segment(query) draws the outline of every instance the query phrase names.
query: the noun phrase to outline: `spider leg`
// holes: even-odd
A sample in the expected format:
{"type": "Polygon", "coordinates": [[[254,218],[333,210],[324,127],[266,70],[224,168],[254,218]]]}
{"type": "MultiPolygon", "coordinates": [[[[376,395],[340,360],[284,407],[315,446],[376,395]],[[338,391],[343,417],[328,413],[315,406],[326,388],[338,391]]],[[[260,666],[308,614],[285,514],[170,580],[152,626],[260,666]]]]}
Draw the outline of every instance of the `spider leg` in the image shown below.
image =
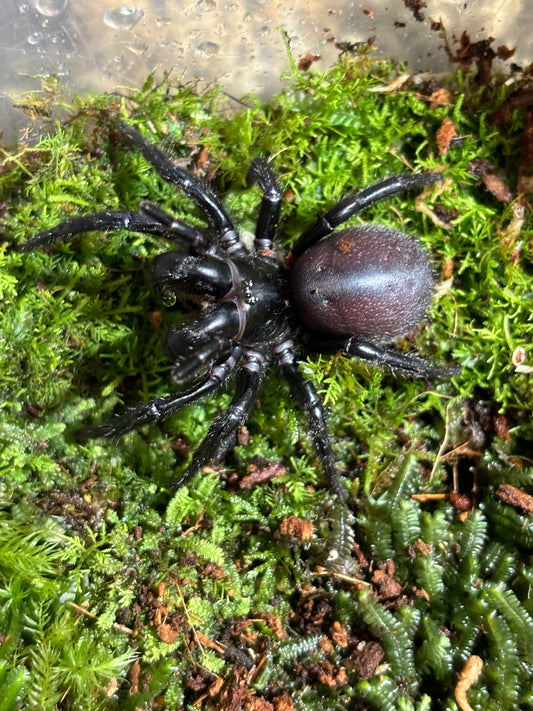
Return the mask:
{"type": "Polygon", "coordinates": [[[204,254],[197,256],[186,254],[180,251],[171,251],[158,255],[152,260],[151,273],[153,285],[167,306],[175,303],[177,294],[181,294],[191,300],[195,299],[206,302],[220,300],[234,287],[234,275],[229,261],[213,254],[204,254]]]}
{"type": "Polygon", "coordinates": [[[172,483],[172,489],[176,490],[188,482],[204,467],[221,459],[231,447],[236,431],[246,420],[257,394],[260,383],[260,376],[264,361],[264,357],[261,353],[246,349],[238,373],[235,393],[227,409],[219,415],[210,427],[205,438],[194,453],[191,463],[179,477],[172,483]]]}
{"type": "Polygon", "coordinates": [[[139,205],[139,210],[145,215],[161,226],[162,234],[166,237],[181,244],[185,244],[194,254],[204,254],[215,250],[210,240],[200,231],[188,224],[171,216],[158,206],[148,201],[142,201],[139,205]]]}
{"type": "Polygon", "coordinates": [[[147,233],[165,237],[167,230],[166,226],[159,221],[142,212],[128,211],[104,211],[92,215],[76,217],[65,221],[54,227],[39,234],[23,243],[15,245],[11,248],[17,252],[28,252],[45,247],[60,239],[66,242],[71,241],[76,235],[94,231],[119,230],[123,229],[133,232],[147,233]]]}
{"type": "Polygon", "coordinates": [[[153,422],[165,420],[175,412],[218,389],[224,382],[242,356],[242,349],[237,347],[225,361],[211,369],[205,377],[190,388],[179,393],[153,399],[145,404],[127,409],[124,413],[114,416],[103,424],[78,430],[76,436],[80,439],[88,439],[104,437],[119,437],[128,432],[153,422]]]}
{"type": "Polygon", "coordinates": [[[309,344],[311,348],[324,352],[334,352],[343,351],[348,355],[353,356],[379,366],[388,366],[391,370],[396,370],[413,377],[420,377],[430,380],[438,378],[447,378],[460,372],[460,368],[432,366],[424,359],[379,346],[371,342],[354,337],[347,337],[325,336],[319,334],[311,337],[309,344]]]}
{"type": "Polygon", "coordinates": [[[374,185],[343,197],[335,206],[318,218],[316,222],[303,232],[291,250],[291,256],[297,258],[306,250],[356,214],[366,209],[372,205],[387,198],[412,190],[419,190],[426,186],[442,180],[442,175],[438,173],[414,173],[416,174],[392,176],[374,185]]]}
{"type": "Polygon", "coordinates": [[[163,345],[166,355],[173,363],[171,376],[175,383],[180,383],[189,380],[199,372],[209,367],[211,363],[220,358],[222,354],[231,350],[232,344],[238,340],[241,323],[240,313],[236,304],[230,301],[223,301],[200,313],[197,318],[168,331],[164,336],[163,345]]]}
{"type": "Polygon", "coordinates": [[[263,193],[263,197],[256,227],[255,244],[255,251],[266,256],[275,256],[273,252],[273,242],[276,234],[280,216],[282,195],[277,176],[271,168],[267,160],[259,158],[252,161],[248,174],[248,185],[258,184],[263,193]]]}
{"type": "Polygon", "coordinates": [[[321,399],[312,383],[304,378],[295,359],[291,341],[285,341],[275,350],[281,370],[288,382],[293,396],[302,406],[307,416],[313,443],[316,453],[321,461],[328,486],[341,500],[346,499],[347,495],[340,481],[328,432],[324,407],[321,399]]]}
{"type": "Polygon", "coordinates": [[[145,159],[151,164],[165,181],[180,188],[207,217],[216,230],[221,244],[229,254],[239,254],[246,255],[248,251],[240,239],[229,216],[224,207],[212,190],[202,181],[176,165],[160,150],[152,143],[146,140],[137,129],[125,122],[119,120],[118,128],[131,144],[140,150],[145,159]]]}

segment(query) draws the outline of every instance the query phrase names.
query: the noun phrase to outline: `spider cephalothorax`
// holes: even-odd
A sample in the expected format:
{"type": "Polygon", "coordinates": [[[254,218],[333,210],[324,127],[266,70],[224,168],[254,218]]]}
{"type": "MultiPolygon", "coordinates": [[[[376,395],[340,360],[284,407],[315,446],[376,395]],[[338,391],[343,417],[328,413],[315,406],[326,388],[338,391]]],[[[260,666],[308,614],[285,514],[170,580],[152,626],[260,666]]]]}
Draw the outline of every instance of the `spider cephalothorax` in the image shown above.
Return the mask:
{"type": "Polygon", "coordinates": [[[262,371],[274,360],[288,381],[292,394],[307,413],[312,440],[330,487],[341,498],[345,494],[338,477],[321,400],[312,383],[305,379],[298,368],[296,340],[316,350],[339,351],[376,363],[386,365],[412,375],[432,378],[443,372],[420,359],[386,348],[411,330],[424,315],[432,298],[433,282],[429,261],[416,240],[396,230],[369,223],[334,232],[339,225],[376,202],[409,190],[418,190],[441,179],[439,174],[430,173],[395,176],[343,198],[298,238],[284,267],[278,262],[274,249],[282,196],[276,176],[265,159],[253,160],[249,174],[250,182],[258,184],[263,194],[252,253],[246,248],[221,202],[205,183],[178,167],[131,126],[121,121],[117,127],[126,140],[139,150],[165,180],[183,190],[207,218],[216,239],[170,215],[151,203],[141,203],[138,211],[107,211],[68,220],[14,248],[24,253],[47,245],[58,239],[69,240],[79,233],[121,229],[158,235],[174,242],[178,249],[157,256],[152,263],[152,280],[164,303],[172,304],[178,295],[204,304],[199,314],[166,335],[164,346],[173,364],[172,379],[179,384],[193,381],[190,387],[127,410],[101,425],[83,430],[84,437],[117,436],[151,422],[165,419],[181,408],[217,390],[233,372],[236,380],[234,395],[227,409],[216,418],[184,473],[175,483],[176,488],[191,479],[203,466],[220,460],[233,445],[238,428],[245,422],[258,392],[262,371]]]}

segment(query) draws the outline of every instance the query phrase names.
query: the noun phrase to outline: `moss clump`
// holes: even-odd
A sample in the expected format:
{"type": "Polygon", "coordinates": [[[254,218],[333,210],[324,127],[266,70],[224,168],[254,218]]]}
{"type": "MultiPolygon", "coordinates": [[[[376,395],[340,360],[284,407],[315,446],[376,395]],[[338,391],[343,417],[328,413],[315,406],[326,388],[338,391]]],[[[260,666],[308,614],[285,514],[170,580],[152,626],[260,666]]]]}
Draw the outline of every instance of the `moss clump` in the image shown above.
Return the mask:
{"type": "MultiPolygon", "coordinates": [[[[532,707],[533,621],[530,601],[532,526],[523,510],[500,500],[501,483],[531,491],[531,374],[523,357],[531,343],[531,217],[515,187],[527,188],[530,168],[520,147],[527,135],[528,109],[511,99],[508,84],[496,76],[483,88],[461,73],[428,82],[396,81],[405,69],[364,53],[343,59],[325,74],[289,73],[285,91],[265,105],[252,95],[237,109],[217,88],[198,94],[193,87],[151,82],[129,96],[65,97],[59,84],[49,84],[26,105],[39,121],[39,142],[4,153],[0,175],[5,243],[0,250],[0,414],[0,570],[0,710],[25,706],[66,709],[129,708],[292,708],[454,709],[458,674],[473,654],[484,660],[481,676],[466,690],[471,706],[490,710],[532,707]],[[157,202],[181,218],[202,224],[188,200],[160,180],[137,152],[126,150],[101,118],[102,112],[129,118],[163,148],[211,182],[243,229],[252,230],[260,194],[245,187],[250,158],[270,154],[286,191],[279,243],[287,249],[306,225],[348,191],[406,170],[444,169],[444,183],[419,199],[406,195],[376,206],[363,217],[419,235],[432,256],[439,287],[429,318],[400,348],[413,349],[438,362],[463,366],[454,380],[429,387],[339,356],[306,359],[301,368],[318,383],[327,403],[338,466],[350,488],[349,511],[338,508],[323,489],[301,413],[294,411],[285,386],[277,377],[265,379],[260,404],[249,419],[247,442],[236,447],[219,471],[204,474],[171,498],[168,487],[230,394],[189,407],[165,422],[112,442],[75,443],[73,434],[78,424],[108,417],[115,408],[169,392],[168,366],[159,350],[160,306],[144,277],[147,260],[169,247],[158,238],[124,233],[90,234],[46,252],[16,255],[4,248],[76,214],[135,207],[142,198],[157,202]],[[270,463],[286,465],[286,473],[254,488],[238,491],[239,477],[270,463]],[[316,538],[308,544],[283,532],[301,519],[314,521],[316,538]],[[331,565],[332,549],[343,559],[331,565]]],[[[180,319],[183,309],[163,314],[163,321],[180,319]]]]}

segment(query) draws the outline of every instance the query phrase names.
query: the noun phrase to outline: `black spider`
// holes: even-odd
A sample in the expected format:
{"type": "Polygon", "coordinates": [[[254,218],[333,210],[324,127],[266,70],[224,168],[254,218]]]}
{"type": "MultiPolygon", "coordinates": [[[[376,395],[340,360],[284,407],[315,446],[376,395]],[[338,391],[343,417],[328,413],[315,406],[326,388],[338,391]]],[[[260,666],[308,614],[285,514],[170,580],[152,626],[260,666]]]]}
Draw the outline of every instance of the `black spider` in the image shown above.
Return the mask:
{"type": "Polygon", "coordinates": [[[118,229],[157,235],[176,242],[176,249],[158,256],[152,262],[153,284],[168,306],[180,295],[205,305],[198,316],[166,334],[165,347],[172,364],[172,379],[177,384],[193,380],[193,385],[175,394],[157,398],[112,417],[107,423],[80,431],[83,437],[118,436],[148,423],[163,420],[181,408],[217,390],[236,369],[235,393],[227,409],[216,418],[185,471],[174,484],[175,489],[191,479],[202,467],[220,460],[233,446],[238,428],[245,422],[256,397],[263,372],[270,361],[275,361],[290,385],[291,393],[306,411],[313,442],[329,486],[341,499],[346,495],[338,476],[322,403],[312,383],[305,379],[299,370],[293,339],[305,340],[307,347],[322,351],[339,351],[416,376],[431,378],[447,373],[419,359],[384,347],[409,332],[424,315],[432,298],[433,282],[429,261],[417,241],[398,231],[378,225],[364,224],[333,233],[335,228],[374,203],[409,190],[418,190],[441,179],[439,174],[430,173],[395,176],[343,198],[300,236],[287,259],[288,269],[280,264],[273,249],[282,197],[277,178],[264,158],[252,161],[248,182],[258,184],[263,194],[252,253],[245,247],[223,205],[207,185],[177,166],[131,126],[121,121],[117,126],[127,141],[139,150],[165,180],[183,190],[207,217],[217,239],[169,215],[154,204],[142,202],[138,211],[107,211],[68,220],[14,248],[23,253],[88,231],[118,229]]]}

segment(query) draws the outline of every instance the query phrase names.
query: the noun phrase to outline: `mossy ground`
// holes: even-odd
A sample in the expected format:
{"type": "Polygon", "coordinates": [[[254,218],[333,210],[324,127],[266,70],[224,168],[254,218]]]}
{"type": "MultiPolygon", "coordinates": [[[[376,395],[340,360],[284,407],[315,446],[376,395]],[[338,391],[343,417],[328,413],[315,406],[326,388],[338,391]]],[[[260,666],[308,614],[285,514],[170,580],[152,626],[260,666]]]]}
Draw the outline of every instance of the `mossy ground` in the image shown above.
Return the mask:
{"type": "Polygon", "coordinates": [[[322,74],[288,73],[286,91],[265,105],[251,95],[237,105],[216,87],[200,93],[167,80],[123,95],[64,98],[62,87],[51,82],[24,104],[42,135],[36,145],[5,152],[0,175],[4,244],[0,249],[0,504],[0,711],[18,708],[71,709],[454,709],[458,674],[475,654],[485,665],[466,693],[473,709],[533,708],[532,524],[528,515],[495,495],[502,482],[532,491],[532,374],[520,359],[531,349],[532,217],[526,200],[516,197],[517,179],[527,186],[528,109],[509,97],[528,77],[516,75],[513,87],[497,76],[481,87],[461,72],[438,80],[399,80],[405,69],[363,53],[322,74]],[[356,521],[331,502],[306,434],[306,424],[275,370],[266,379],[243,440],[218,468],[172,496],[168,487],[232,391],[190,407],[165,422],[113,441],[75,442],[76,427],[105,419],[116,409],[170,391],[169,368],[159,348],[160,330],[187,310],[164,311],[145,278],[149,258],[169,248],[164,240],[124,232],[82,235],[72,243],[29,254],[11,254],[7,248],[73,215],[136,205],[145,198],[196,224],[203,224],[187,199],[162,181],[136,151],[127,150],[101,118],[103,112],[135,121],[149,138],[211,182],[243,230],[252,231],[260,192],[245,185],[250,158],[270,154],[286,191],[279,247],[287,250],[301,230],[345,193],[401,171],[444,169],[444,182],[419,198],[409,194],[376,206],[362,217],[419,235],[432,258],[439,288],[428,318],[400,347],[463,370],[453,379],[433,384],[408,380],[341,356],[303,358],[302,371],[317,382],[327,404],[335,452],[356,521]],[[287,473],[251,490],[238,490],[239,477],[269,463],[284,463],[287,473]],[[316,538],[309,544],[282,532],[293,516],[313,522],[316,538]],[[323,562],[332,545],[339,548],[347,574],[323,562]]]}

